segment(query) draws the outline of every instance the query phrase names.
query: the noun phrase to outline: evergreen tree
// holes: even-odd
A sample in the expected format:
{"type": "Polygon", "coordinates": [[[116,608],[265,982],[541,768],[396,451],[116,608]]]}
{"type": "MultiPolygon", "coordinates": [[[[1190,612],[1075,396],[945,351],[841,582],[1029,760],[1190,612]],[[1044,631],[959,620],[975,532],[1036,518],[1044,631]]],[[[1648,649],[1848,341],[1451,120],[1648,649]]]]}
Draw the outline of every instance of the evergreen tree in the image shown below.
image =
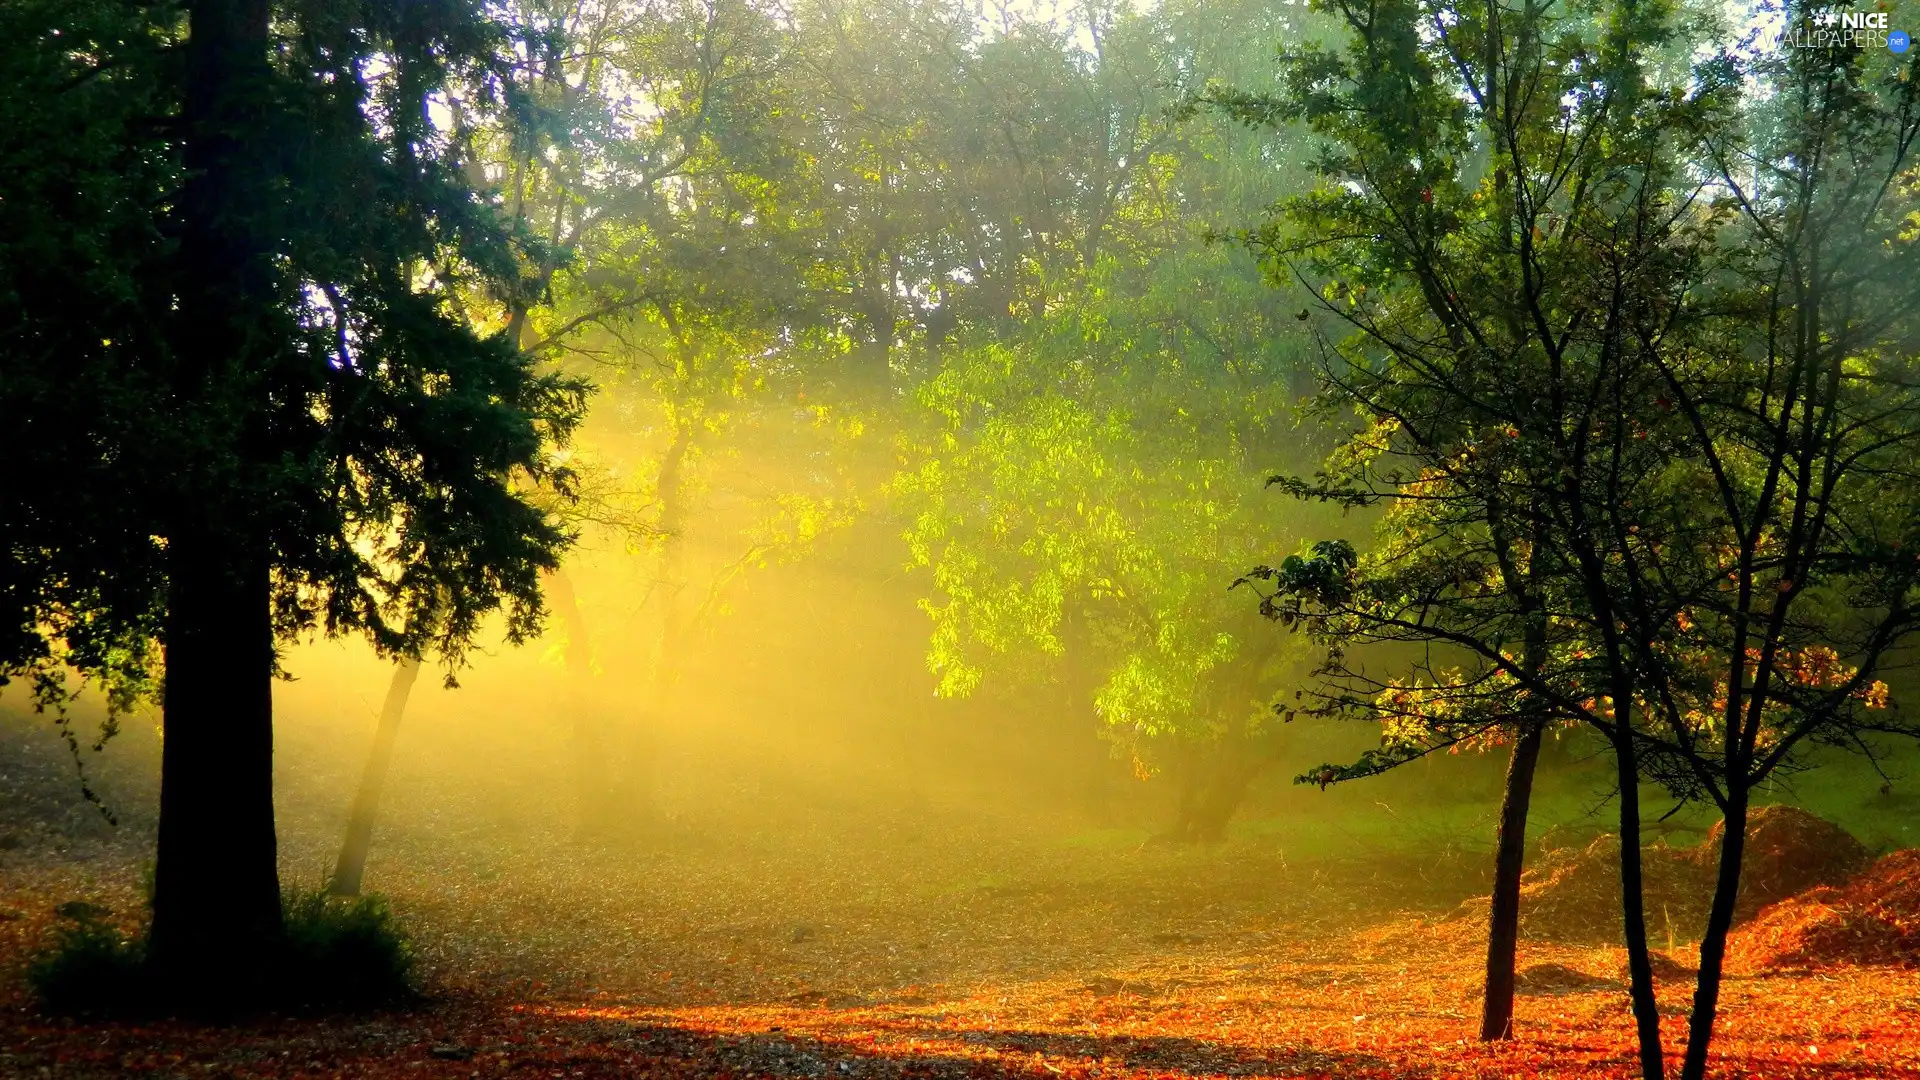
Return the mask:
{"type": "MultiPolygon", "coordinates": [[[[26,407],[16,387],[72,394],[101,387],[80,428],[24,453],[75,455],[74,505],[28,548],[10,527],[12,593],[30,601],[6,659],[10,670],[45,672],[54,660],[118,678],[152,671],[149,639],[164,645],[162,795],[149,959],[165,984],[201,998],[243,992],[269,971],[281,922],[272,799],[272,688],[279,642],[313,630],[365,633],[383,653],[457,657],[491,613],[503,610],[510,639],[530,634],[542,615],[537,578],[569,540],[526,491],[568,484],[548,452],[578,421],[587,387],[540,371],[507,339],[475,329],[473,306],[516,302],[531,251],[466,184],[438,111],[444,88],[459,83],[497,106],[512,42],[477,6],[455,1],[348,5],[207,0],[180,8],[99,6],[120,20],[87,50],[72,47],[76,12],[49,4],[11,41],[29,57],[13,98],[61,103],[78,86],[127,92],[99,117],[79,117],[85,147],[120,145],[152,168],[111,186],[105,153],[74,164],[80,189],[109,184],[99,199],[59,197],[48,184],[37,203],[12,208],[52,231],[119,218],[101,266],[130,268],[31,317],[107,329],[74,335],[103,345],[70,353],[4,346],[6,408],[26,407]],[[101,290],[121,296],[129,336],[78,306],[101,290]],[[82,571],[60,579],[100,583],[77,601],[47,583],[66,562],[82,571]],[[109,638],[128,646],[103,657],[88,643],[109,638]]],[[[16,280],[36,272],[8,251],[5,272],[16,280]]]]}

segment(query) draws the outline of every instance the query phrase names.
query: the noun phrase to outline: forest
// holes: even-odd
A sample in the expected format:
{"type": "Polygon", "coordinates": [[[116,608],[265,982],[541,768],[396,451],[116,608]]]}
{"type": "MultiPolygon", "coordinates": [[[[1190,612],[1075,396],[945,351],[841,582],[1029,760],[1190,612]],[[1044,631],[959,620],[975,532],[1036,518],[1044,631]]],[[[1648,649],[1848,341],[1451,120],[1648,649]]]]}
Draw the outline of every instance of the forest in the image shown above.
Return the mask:
{"type": "Polygon", "coordinates": [[[843,1078],[1920,1078],[1920,66],[1903,3],[1685,0],[3,0],[0,43],[0,1077],[843,1078]]]}

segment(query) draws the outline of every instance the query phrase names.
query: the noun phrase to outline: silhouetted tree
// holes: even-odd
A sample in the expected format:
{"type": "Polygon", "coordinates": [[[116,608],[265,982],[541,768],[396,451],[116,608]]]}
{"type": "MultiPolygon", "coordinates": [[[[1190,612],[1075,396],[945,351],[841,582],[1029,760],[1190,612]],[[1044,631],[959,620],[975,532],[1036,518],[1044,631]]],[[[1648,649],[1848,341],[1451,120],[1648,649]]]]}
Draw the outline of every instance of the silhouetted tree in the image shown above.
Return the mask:
{"type": "MultiPolygon", "coordinates": [[[[568,482],[547,451],[570,432],[583,409],[584,383],[538,372],[510,341],[474,329],[472,309],[517,300],[529,249],[465,183],[433,104],[448,86],[473,87],[472,100],[495,103],[512,41],[474,5],[454,0],[354,5],[205,0],[142,12],[146,20],[78,47],[67,11],[46,7],[26,40],[65,59],[67,77],[14,88],[57,102],[75,86],[114,85],[122,64],[140,70],[140,120],[119,130],[138,154],[170,164],[121,211],[137,225],[115,238],[158,284],[138,296],[128,318],[145,336],[69,358],[0,345],[9,398],[17,371],[58,388],[102,385],[103,437],[85,449],[90,481],[74,497],[123,496],[111,513],[76,516],[43,547],[84,562],[88,582],[165,584],[142,605],[40,603],[46,627],[99,614],[103,632],[164,643],[162,796],[149,958],[165,983],[193,995],[243,993],[270,969],[281,922],[272,803],[272,694],[277,642],[311,630],[366,633],[381,652],[413,658],[433,649],[455,661],[489,614],[504,609],[510,639],[533,632],[542,613],[537,579],[569,538],[522,490],[568,482]],[[180,41],[178,65],[134,43],[155,38],[180,41]],[[143,545],[101,540],[144,535],[143,545]]],[[[52,223],[102,215],[89,190],[104,168],[77,175],[78,199],[64,192],[25,209],[52,223]]],[[[38,630],[6,658],[16,671],[50,654],[98,671],[112,668],[38,630]]],[[[63,305],[58,316],[86,326],[95,313],[63,305]]]]}
{"type": "Polygon", "coordinates": [[[1622,845],[1623,913],[1643,1076],[1665,1073],[1641,899],[1638,785],[1644,777],[1721,808],[1726,828],[1682,1075],[1704,1076],[1752,789],[1815,742],[1863,749],[1872,732],[1920,733],[1891,712],[1874,672],[1920,625],[1920,487],[1913,469],[1920,422],[1914,365],[1912,190],[1900,181],[1917,128],[1912,61],[1852,48],[1757,50],[1753,41],[1693,65],[1671,10],[1629,2],[1584,12],[1537,5],[1334,4],[1352,36],[1345,52],[1308,51],[1292,59],[1293,91],[1280,99],[1222,93],[1215,100],[1256,123],[1302,117],[1327,136],[1326,185],[1256,237],[1278,268],[1302,276],[1350,336],[1328,346],[1330,396],[1360,410],[1367,424],[1316,480],[1284,482],[1300,496],[1388,506],[1388,536],[1369,555],[1332,542],[1255,576],[1276,586],[1267,610],[1312,626],[1334,646],[1320,707],[1387,722],[1384,748],[1322,781],[1379,770],[1446,743],[1537,719],[1579,721],[1602,732],[1615,749],[1622,845]],[[1347,650],[1371,642],[1415,642],[1427,647],[1409,677],[1373,679],[1347,650]]]}

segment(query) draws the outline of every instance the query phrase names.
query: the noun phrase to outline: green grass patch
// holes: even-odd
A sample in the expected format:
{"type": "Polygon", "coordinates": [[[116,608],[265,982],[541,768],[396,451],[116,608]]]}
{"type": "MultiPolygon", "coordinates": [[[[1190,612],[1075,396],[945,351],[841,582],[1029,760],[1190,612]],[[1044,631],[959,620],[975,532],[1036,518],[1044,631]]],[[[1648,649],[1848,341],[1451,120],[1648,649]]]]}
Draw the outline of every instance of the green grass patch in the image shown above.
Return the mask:
{"type": "Polygon", "coordinates": [[[1152,834],[1148,829],[1112,827],[1086,830],[1063,837],[1058,842],[1064,847],[1097,851],[1124,853],[1138,850],[1152,834]]]}

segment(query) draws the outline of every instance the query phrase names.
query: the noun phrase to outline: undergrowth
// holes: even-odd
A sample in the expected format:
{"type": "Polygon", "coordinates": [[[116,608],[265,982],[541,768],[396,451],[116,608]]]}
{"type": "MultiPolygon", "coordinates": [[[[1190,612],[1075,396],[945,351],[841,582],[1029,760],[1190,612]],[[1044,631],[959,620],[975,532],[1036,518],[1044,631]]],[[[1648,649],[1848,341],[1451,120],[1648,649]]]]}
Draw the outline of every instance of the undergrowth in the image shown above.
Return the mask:
{"type": "Polygon", "coordinates": [[[418,996],[412,980],[413,948],[384,898],[372,895],[353,898],[332,897],[324,890],[288,889],[282,895],[284,933],[278,949],[229,985],[195,988],[206,1000],[184,1001],[149,962],[146,930],[130,935],[112,921],[110,910],[84,902],[65,903],[56,910],[61,919],[47,946],[30,961],[26,976],[40,1006],[48,1012],[64,1015],[151,1015],[187,1011],[343,1011],[405,1004],[418,996]]]}

